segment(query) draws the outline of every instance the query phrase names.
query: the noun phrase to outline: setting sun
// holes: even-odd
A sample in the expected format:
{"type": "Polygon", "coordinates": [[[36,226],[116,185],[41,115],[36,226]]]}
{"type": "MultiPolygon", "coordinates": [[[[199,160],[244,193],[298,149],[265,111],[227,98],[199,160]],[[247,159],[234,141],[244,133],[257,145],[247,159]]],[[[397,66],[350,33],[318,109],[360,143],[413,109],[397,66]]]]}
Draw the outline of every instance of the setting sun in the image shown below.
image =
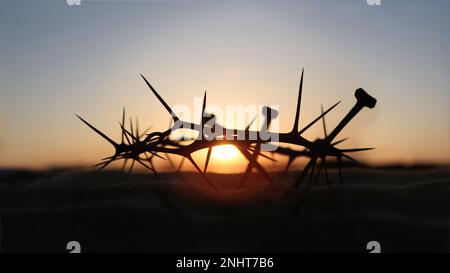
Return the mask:
{"type": "Polygon", "coordinates": [[[229,160],[236,159],[239,153],[239,151],[234,145],[230,145],[229,144],[225,145],[216,146],[213,148],[213,152],[212,155],[216,158],[224,160],[229,160]]]}

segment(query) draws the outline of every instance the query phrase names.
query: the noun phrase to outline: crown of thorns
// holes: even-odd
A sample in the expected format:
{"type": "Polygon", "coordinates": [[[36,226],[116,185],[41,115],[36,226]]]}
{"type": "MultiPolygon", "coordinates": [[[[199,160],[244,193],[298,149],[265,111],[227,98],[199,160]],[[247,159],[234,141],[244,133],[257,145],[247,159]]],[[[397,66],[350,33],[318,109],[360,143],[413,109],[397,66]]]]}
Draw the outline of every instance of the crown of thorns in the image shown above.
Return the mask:
{"type": "Polygon", "coordinates": [[[190,122],[180,119],[172,109],[143,75],[141,76],[149,88],[171,116],[171,127],[162,132],[155,131],[148,133],[150,128],[141,133],[136,119],[134,127],[131,118],[128,130],[125,124],[125,107],[123,111],[122,119],[120,123],[121,133],[121,142],[117,143],[85,120],[77,115],[84,123],[115,147],[115,152],[112,156],[104,158],[101,162],[95,165],[101,170],[114,161],[123,160],[122,172],[130,159],[131,164],[128,170],[128,176],[137,162],[158,176],[158,173],[153,163],[154,158],[167,159],[175,167],[169,155],[182,156],[178,171],[186,158],[210,186],[216,189],[214,185],[206,175],[213,146],[231,144],[235,146],[246,159],[248,163],[241,182],[241,186],[254,169],[270,182],[274,181],[264,167],[258,162],[258,158],[276,161],[272,155],[277,154],[289,157],[284,170],[285,172],[297,158],[302,157],[310,158],[308,162],[300,172],[293,185],[297,188],[310,172],[308,186],[310,186],[316,169],[316,178],[323,168],[326,175],[326,180],[329,187],[329,180],[326,160],[328,156],[336,158],[338,165],[340,182],[343,183],[342,168],[342,158],[357,161],[347,154],[374,149],[372,148],[362,148],[342,149],[335,147],[347,139],[334,140],[345,126],[364,108],[375,108],[376,100],[361,88],[355,91],[356,102],[354,106],[333,130],[328,134],[325,120],[325,116],[338,105],[340,101],[325,110],[321,106],[321,114],[304,127],[299,130],[299,122],[303,85],[304,70],[302,70],[299,87],[296,111],[292,128],[289,132],[279,133],[269,132],[268,129],[273,118],[277,116],[277,111],[268,107],[263,107],[264,123],[260,131],[251,131],[250,127],[254,120],[243,130],[224,127],[217,123],[214,115],[205,112],[206,104],[206,90],[203,97],[202,114],[200,124],[190,122]],[[310,141],[301,135],[321,119],[325,137],[310,141]],[[182,139],[174,140],[171,134],[181,128],[188,129],[198,133],[198,137],[190,140],[182,139]],[[202,170],[191,155],[201,149],[208,149],[204,166],[202,170]],[[262,149],[262,145],[269,145],[270,151],[262,149]],[[283,147],[275,144],[283,144],[296,148],[283,147]],[[205,132],[214,132],[209,135],[205,132]],[[320,165],[317,163],[320,158],[320,165]],[[250,137],[241,137],[253,135],[250,137]]]}

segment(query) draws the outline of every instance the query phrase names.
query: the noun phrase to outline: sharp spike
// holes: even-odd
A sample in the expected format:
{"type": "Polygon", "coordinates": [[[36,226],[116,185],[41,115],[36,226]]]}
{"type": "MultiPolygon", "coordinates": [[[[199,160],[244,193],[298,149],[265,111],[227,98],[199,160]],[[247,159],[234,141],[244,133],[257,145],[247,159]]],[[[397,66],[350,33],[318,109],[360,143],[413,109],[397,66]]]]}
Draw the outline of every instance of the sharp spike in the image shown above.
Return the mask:
{"type": "Polygon", "coordinates": [[[127,132],[124,126],[124,124],[120,124],[119,122],[119,124],[122,130],[122,135],[126,137],[125,138],[127,141],[128,145],[131,145],[130,139],[128,137],[127,132]]]}
{"type": "Polygon", "coordinates": [[[204,95],[202,107],[202,118],[203,120],[203,116],[205,112],[206,105],[207,93],[205,89],[204,95]]]}
{"type": "Polygon", "coordinates": [[[155,156],[161,159],[165,160],[167,159],[163,157],[154,152],[150,152],[152,155],[152,157],[155,156]]]}
{"type": "Polygon", "coordinates": [[[177,170],[177,172],[180,172],[185,160],[185,157],[182,157],[178,167],[177,170]]]}
{"type": "Polygon", "coordinates": [[[314,120],[301,130],[298,134],[300,135],[308,129],[324,116],[333,109],[340,103],[340,101],[338,102],[327,110],[322,114],[314,120]]]}
{"type": "Polygon", "coordinates": [[[169,113],[172,117],[174,122],[178,121],[179,119],[175,113],[172,110],[169,106],[158,93],[153,87],[141,73],[141,76],[144,80],[148,86],[160,102],[162,103],[165,108],[169,113]]]}
{"type": "Polygon", "coordinates": [[[237,147],[241,152],[247,159],[250,162],[248,163],[252,163],[255,168],[256,166],[256,168],[260,174],[264,176],[269,182],[273,182],[273,180],[268,174],[265,170],[257,161],[245,148],[241,147],[237,147]]]}
{"type": "Polygon", "coordinates": [[[134,142],[135,144],[136,140],[134,136],[134,133],[132,119],[130,116],[130,130],[131,134],[130,134],[133,140],[133,144],[134,142]]]}
{"type": "MultiPolygon", "coordinates": [[[[108,164],[114,159],[112,158],[116,159],[113,157],[109,157],[111,158],[106,158],[104,159],[100,162],[92,166],[95,167],[101,166],[107,164],[108,164]]],[[[103,168],[102,166],[101,170],[103,168]]]]}
{"type": "Polygon", "coordinates": [[[175,169],[176,169],[176,167],[173,161],[170,156],[166,153],[164,153],[164,154],[172,167],[175,169]]]}
{"type": "Polygon", "coordinates": [[[205,119],[204,114],[205,116],[206,100],[206,91],[205,89],[203,100],[201,116],[200,122],[201,126],[201,131],[198,136],[199,140],[200,139],[204,138],[205,134],[204,133],[204,123],[205,119]]]}
{"type": "Polygon", "coordinates": [[[349,139],[347,138],[343,138],[345,139],[342,139],[332,143],[331,145],[335,146],[340,144],[349,139]]]}
{"type": "Polygon", "coordinates": [[[139,137],[139,139],[143,137],[153,126],[154,125],[151,125],[143,131],[139,137]]]}
{"type": "Polygon", "coordinates": [[[129,141],[128,137],[129,135],[132,139],[134,144],[135,141],[137,141],[136,137],[131,133],[127,130],[126,131],[125,127],[122,127],[122,129],[125,133],[125,136],[128,142],[128,144],[131,144],[130,139],[129,141]]]}
{"type": "Polygon", "coordinates": [[[244,184],[247,179],[253,168],[251,163],[248,163],[248,164],[245,171],[243,176],[239,184],[239,188],[242,188],[244,184]]]}
{"type": "Polygon", "coordinates": [[[296,111],[295,119],[292,131],[293,133],[297,133],[298,131],[298,127],[300,112],[301,103],[302,93],[303,83],[304,69],[302,69],[301,80],[300,80],[298,97],[296,111]]]}
{"type": "Polygon", "coordinates": [[[295,159],[295,156],[291,155],[289,155],[289,158],[287,163],[283,172],[285,174],[287,173],[289,168],[295,159]]]}
{"type": "Polygon", "coordinates": [[[135,159],[136,161],[148,169],[153,172],[155,172],[155,170],[144,163],[139,159],[135,159]]]}
{"type": "Polygon", "coordinates": [[[273,151],[271,151],[272,155],[272,157],[270,157],[264,154],[260,151],[260,146],[257,142],[257,146],[255,147],[250,146],[246,149],[249,151],[253,153],[257,152],[259,154],[256,156],[260,156],[268,160],[275,162],[277,161],[273,156],[273,151]]]}
{"type": "Polygon", "coordinates": [[[129,177],[131,173],[134,166],[135,161],[133,158],[131,165],[127,174],[127,179],[129,177]]]}
{"type": "Polygon", "coordinates": [[[86,121],[82,118],[80,116],[76,115],[77,117],[93,130],[98,134],[108,141],[110,143],[115,147],[116,147],[119,145],[116,143],[111,139],[103,133],[93,126],[86,121]]]}
{"type": "Polygon", "coordinates": [[[277,160],[275,158],[275,153],[273,152],[271,152],[271,157],[273,160],[273,162],[277,162],[277,160]]]}
{"type": "Polygon", "coordinates": [[[308,183],[308,188],[310,188],[312,183],[312,179],[314,175],[315,167],[316,167],[317,157],[314,157],[313,160],[312,168],[311,171],[308,183]]]}
{"type": "Polygon", "coordinates": [[[160,179],[157,171],[156,170],[152,161],[153,153],[152,156],[149,158],[147,154],[145,152],[144,156],[145,154],[146,159],[149,163],[153,173],[155,174],[155,176],[157,179],[158,180],[160,179]]]}
{"type": "Polygon", "coordinates": [[[342,156],[356,163],[358,163],[358,161],[351,157],[345,154],[342,154],[342,156]]]}
{"type": "Polygon", "coordinates": [[[340,149],[340,151],[346,153],[350,153],[363,151],[372,150],[376,148],[356,148],[354,149],[340,149]]]}
{"type": "Polygon", "coordinates": [[[216,191],[218,191],[216,187],[211,182],[201,170],[197,164],[190,155],[186,157],[184,157],[188,159],[195,168],[202,176],[209,185],[216,191]]]}
{"type": "Polygon", "coordinates": [[[106,167],[115,160],[112,159],[110,160],[109,161],[104,163],[104,165],[100,167],[97,171],[100,171],[106,167]]]}
{"type": "Polygon", "coordinates": [[[206,173],[208,166],[212,150],[212,147],[209,147],[208,150],[206,159],[204,167],[204,173],[206,173]]]}
{"type": "Polygon", "coordinates": [[[314,179],[314,185],[317,185],[318,179],[319,181],[320,174],[322,170],[324,162],[323,164],[323,162],[321,158],[321,162],[319,166],[318,167],[315,178],[314,179]]]}
{"type": "MultiPolygon", "coordinates": [[[[116,157],[115,155],[107,157],[100,159],[103,161],[109,160],[116,157]]],[[[100,162],[99,164],[101,164],[100,162]]]]}
{"type": "Polygon", "coordinates": [[[124,160],[123,166],[122,164],[121,172],[123,172],[126,166],[126,164],[128,160],[126,157],[124,160]]]}
{"type": "Polygon", "coordinates": [[[324,112],[323,105],[321,105],[321,112],[323,127],[325,138],[325,140],[328,136],[326,126],[325,117],[324,112]]]}
{"type": "Polygon", "coordinates": [[[277,162],[277,160],[264,154],[260,152],[259,152],[258,156],[260,156],[265,159],[269,160],[273,162],[277,162]]]}
{"type": "MultiPolygon", "coordinates": [[[[123,126],[126,126],[124,125],[125,123],[125,107],[123,107],[122,123],[123,126]]],[[[122,129],[121,143],[123,144],[124,142],[124,133],[122,129]]]]}
{"type": "Polygon", "coordinates": [[[312,158],[304,168],[302,172],[297,180],[294,185],[295,188],[298,188],[301,183],[301,182],[303,179],[307,174],[310,168],[311,168],[313,164],[313,160],[312,158]]]}
{"type": "MultiPolygon", "coordinates": [[[[246,170],[242,179],[239,186],[241,188],[247,179],[253,168],[253,166],[252,162],[249,162],[247,166],[246,170]]],[[[260,147],[261,147],[260,143],[257,143],[253,150],[252,158],[256,161],[258,156],[262,156],[267,158],[269,158],[261,153],[260,152],[260,147]]]]}
{"type": "Polygon", "coordinates": [[[140,137],[138,136],[140,136],[139,129],[139,125],[137,117],[136,117],[135,121],[136,123],[136,137],[139,141],[140,137]]]}

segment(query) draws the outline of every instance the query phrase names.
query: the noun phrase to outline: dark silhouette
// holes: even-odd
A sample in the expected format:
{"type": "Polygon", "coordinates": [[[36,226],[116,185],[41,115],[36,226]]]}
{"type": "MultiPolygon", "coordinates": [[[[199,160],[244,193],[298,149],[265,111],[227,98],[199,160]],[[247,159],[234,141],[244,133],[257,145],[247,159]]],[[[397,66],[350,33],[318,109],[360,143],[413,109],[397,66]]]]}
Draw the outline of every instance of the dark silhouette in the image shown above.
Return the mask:
{"type": "Polygon", "coordinates": [[[303,84],[304,69],[302,71],[296,109],[292,131],[285,133],[274,133],[268,131],[271,121],[278,113],[268,107],[264,107],[263,112],[265,121],[260,131],[251,131],[250,126],[253,121],[243,130],[226,128],[217,123],[214,115],[205,113],[206,103],[206,90],[203,99],[201,124],[197,124],[181,120],[145,77],[141,76],[156,97],[173,118],[170,128],[165,131],[146,133],[149,129],[141,133],[136,119],[135,129],[130,118],[130,130],[125,128],[125,108],[120,126],[122,131],[121,144],[117,143],[79,116],[82,121],[115,147],[115,153],[110,157],[105,158],[97,165],[102,169],[114,161],[124,159],[123,170],[128,160],[132,160],[128,175],[132,170],[135,162],[138,162],[157,176],[158,173],[153,164],[154,157],[162,159],[168,158],[172,165],[170,155],[177,155],[190,162],[212,188],[216,189],[214,185],[206,175],[212,149],[216,145],[233,144],[249,162],[240,185],[244,184],[248,176],[254,167],[269,182],[274,181],[265,169],[258,161],[259,156],[265,159],[275,161],[275,159],[266,155],[267,151],[262,150],[262,145],[274,145],[271,141],[275,139],[280,144],[292,145],[303,148],[301,151],[279,146],[273,146],[272,155],[277,154],[284,155],[289,157],[285,170],[286,172],[295,159],[302,156],[310,158],[308,163],[301,172],[293,185],[296,189],[310,171],[308,187],[311,186],[318,159],[320,159],[320,164],[317,168],[316,175],[316,181],[323,168],[329,186],[329,182],[326,157],[335,157],[338,164],[340,182],[343,182],[341,163],[343,158],[355,161],[348,153],[370,150],[371,148],[341,149],[335,147],[347,139],[333,141],[344,128],[364,107],[373,108],[377,101],[361,88],[356,90],[355,95],[357,101],[355,105],[330,134],[326,131],[325,116],[341,102],[338,102],[324,111],[322,106],[320,115],[303,128],[299,130],[299,122],[303,84]],[[190,140],[190,144],[185,144],[185,139],[175,141],[169,138],[172,132],[180,128],[187,128],[199,132],[198,139],[190,140]],[[302,137],[303,133],[321,119],[323,124],[324,138],[310,141],[302,137]],[[206,160],[203,171],[192,157],[193,153],[203,149],[208,149],[206,160]],[[213,138],[205,134],[206,127],[215,134],[213,138]],[[244,140],[238,138],[245,135],[244,140]],[[256,136],[252,140],[248,136],[256,136]]]}

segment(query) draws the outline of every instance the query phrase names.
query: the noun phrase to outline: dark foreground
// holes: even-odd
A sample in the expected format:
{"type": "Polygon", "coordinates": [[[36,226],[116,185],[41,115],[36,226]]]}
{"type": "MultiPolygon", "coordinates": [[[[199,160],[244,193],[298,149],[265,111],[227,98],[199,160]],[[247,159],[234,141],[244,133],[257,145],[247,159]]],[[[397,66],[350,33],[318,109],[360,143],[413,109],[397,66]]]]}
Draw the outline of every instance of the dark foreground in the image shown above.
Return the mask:
{"type": "MultiPolygon", "coordinates": [[[[48,172],[44,173],[14,172],[2,173],[0,177],[0,247],[3,252],[68,252],[65,247],[69,241],[79,241],[83,252],[327,252],[368,252],[365,245],[370,241],[379,241],[382,252],[450,252],[450,169],[414,170],[389,170],[351,169],[345,171],[345,185],[338,187],[334,182],[330,190],[323,184],[308,191],[303,185],[297,192],[289,191],[288,195],[282,195],[293,181],[291,175],[282,176],[274,174],[275,182],[269,185],[255,173],[242,188],[238,187],[240,176],[212,174],[210,178],[217,187],[218,193],[213,190],[196,174],[165,174],[157,181],[152,175],[142,174],[133,175],[127,179],[119,172],[48,172]]],[[[338,181],[334,172],[330,174],[333,181],[338,181]]]]}

